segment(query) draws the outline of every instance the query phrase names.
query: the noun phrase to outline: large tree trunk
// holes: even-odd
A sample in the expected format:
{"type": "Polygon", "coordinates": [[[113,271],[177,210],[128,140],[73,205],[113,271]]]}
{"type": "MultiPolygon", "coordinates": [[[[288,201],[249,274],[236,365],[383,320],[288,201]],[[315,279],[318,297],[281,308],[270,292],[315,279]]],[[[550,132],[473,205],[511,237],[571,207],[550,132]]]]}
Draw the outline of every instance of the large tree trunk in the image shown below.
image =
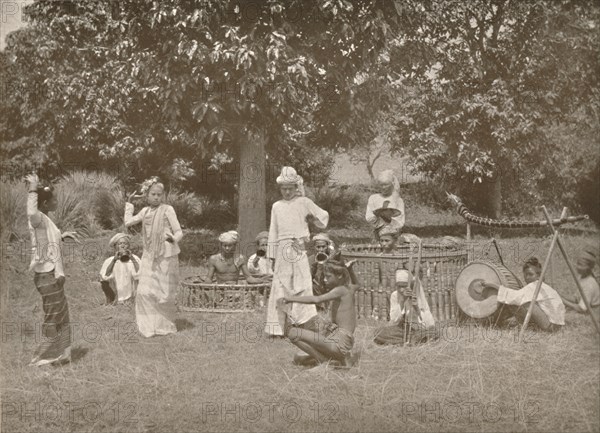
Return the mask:
{"type": "Polygon", "coordinates": [[[495,219],[500,219],[502,212],[502,205],[501,182],[501,178],[499,174],[497,174],[489,185],[489,207],[491,215],[490,216],[495,219]]]}
{"type": "Polygon", "coordinates": [[[262,132],[246,136],[241,135],[239,141],[239,152],[240,158],[238,200],[238,228],[240,236],[240,252],[248,257],[255,251],[255,238],[258,233],[266,229],[266,169],[265,165],[266,155],[265,147],[266,143],[266,134],[262,132]]]}

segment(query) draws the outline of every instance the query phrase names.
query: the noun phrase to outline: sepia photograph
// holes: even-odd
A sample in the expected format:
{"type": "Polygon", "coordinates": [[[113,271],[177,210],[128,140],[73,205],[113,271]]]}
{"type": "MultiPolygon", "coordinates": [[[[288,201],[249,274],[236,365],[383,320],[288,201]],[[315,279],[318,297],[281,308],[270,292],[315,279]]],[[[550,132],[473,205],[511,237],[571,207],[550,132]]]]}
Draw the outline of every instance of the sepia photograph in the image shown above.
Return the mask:
{"type": "Polygon", "coordinates": [[[0,433],[325,432],[600,433],[600,2],[589,0],[0,0],[0,433]]]}

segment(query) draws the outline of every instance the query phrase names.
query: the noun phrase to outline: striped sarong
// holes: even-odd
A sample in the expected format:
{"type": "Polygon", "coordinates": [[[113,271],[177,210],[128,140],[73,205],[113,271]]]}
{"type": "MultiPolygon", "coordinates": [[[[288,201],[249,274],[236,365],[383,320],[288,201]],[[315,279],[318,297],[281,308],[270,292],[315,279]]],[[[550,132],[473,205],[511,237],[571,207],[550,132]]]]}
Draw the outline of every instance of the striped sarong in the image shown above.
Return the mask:
{"type": "Polygon", "coordinates": [[[44,322],[42,328],[42,340],[35,353],[32,363],[42,362],[43,363],[49,363],[57,360],[62,355],[68,356],[70,352],[71,340],[71,331],[69,323],[69,311],[63,285],[55,277],[54,270],[49,272],[39,273],[35,273],[34,279],[34,283],[38,291],[42,296],[44,316],[44,322]]]}
{"type": "Polygon", "coordinates": [[[176,332],[175,320],[177,291],[179,282],[179,264],[177,255],[166,258],[162,257],[153,260],[143,253],[140,271],[140,278],[136,298],[136,320],[139,331],[144,337],[150,337],[156,335],[164,335],[176,332]]]}

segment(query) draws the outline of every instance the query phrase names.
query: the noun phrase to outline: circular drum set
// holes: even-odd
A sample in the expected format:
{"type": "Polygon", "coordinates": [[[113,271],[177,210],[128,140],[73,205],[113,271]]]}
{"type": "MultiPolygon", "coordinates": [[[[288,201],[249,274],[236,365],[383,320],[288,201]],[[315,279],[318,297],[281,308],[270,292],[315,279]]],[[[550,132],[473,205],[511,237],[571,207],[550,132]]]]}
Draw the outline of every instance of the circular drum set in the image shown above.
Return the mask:
{"type": "MultiPolygon", "coordinates": [[[[522,287],[522,283],[509,269],[498,263],[480,260],[469,262],[467,251],[459,246],[447,246],[435,244],[424,244],[421,259],[421,282],[432,313],[436,321],[443,323],[457,321],[460,311],[471,318],[481,319],[493,316],[498,310],[497,294],[495,290],[483,287],[481,282],[486,281],[517,290],[522,287]]],[[[395,269],[406,269],[415,256],[411,245],[401,245],[391,254],[383,254],[379,245],[362,244],[341,247],[344,259],[356,259],[354,267],[361,287],[356,291],[357,316],[385,321],[389,320],[390,296],[395,289],[395,269]]],[[[180,285],[178,305],[181,311],[228,313],[251,312],[267,304],[271,283],[249,284],[242,280],[235,284],[207,283],[199,276],[185,278],[180,285]]]]}

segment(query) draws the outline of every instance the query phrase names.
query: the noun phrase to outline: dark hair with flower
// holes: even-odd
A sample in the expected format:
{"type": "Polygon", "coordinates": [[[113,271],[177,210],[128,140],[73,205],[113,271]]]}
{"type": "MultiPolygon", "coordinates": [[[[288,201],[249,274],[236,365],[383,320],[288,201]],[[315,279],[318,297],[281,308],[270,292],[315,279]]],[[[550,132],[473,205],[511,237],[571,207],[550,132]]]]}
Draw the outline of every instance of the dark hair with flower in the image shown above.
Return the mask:
{"type": "Polygon", "coordinates": [[[157,176],[152,176],[144,181],[141,185],[140,193],[144,195],[147,194],[151,187],[156,184],[162,184],[160,180],[157,176]]]}
{"type": "Polygon", "coordinates": [[[39,185],[37,188],[38,201],[41,203],[50,199],[53,197],[54,189],[51,185],[39,185]]]}

